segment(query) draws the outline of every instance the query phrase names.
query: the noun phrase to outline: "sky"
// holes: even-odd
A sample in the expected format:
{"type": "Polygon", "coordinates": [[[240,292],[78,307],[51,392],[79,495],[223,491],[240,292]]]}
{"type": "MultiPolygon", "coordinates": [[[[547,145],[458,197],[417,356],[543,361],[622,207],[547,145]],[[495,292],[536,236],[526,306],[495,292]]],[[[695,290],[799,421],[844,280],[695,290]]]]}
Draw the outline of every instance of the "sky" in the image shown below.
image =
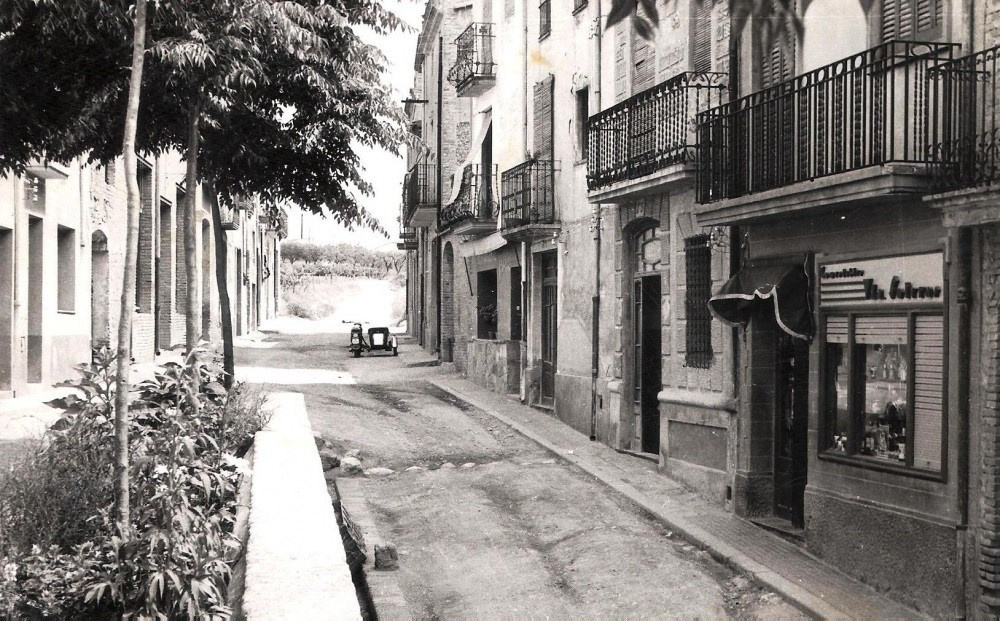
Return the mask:
{"type": "MultiPolygon", "coordinates": [[[[289,240],[303,239],[321,244],[340,243],[352,243],[375,249],[394,250],[398,234],[398,219],[403,177],[405,173],[405,161],[402,156],[381,150],[358,146],[356,148],[365,169],[362,174],[374,187],[374,196],[359,196],[359,202],[378,219],[389,234],[390,238],[366,229],[349,230],[329,219],[292,209],[289,214],[289,240]]],[[[409,32],[398,32],[386,37],[378,37],[373,34],[365,38],[380,47],[387,58],[389,65],[385,78],[394,87],[400,101],[407,97],[413,82],[413,63],[417,37],[425,4],[424,0],[384,0],[384,6],[395,13],[413,29],[409,32]]]]}

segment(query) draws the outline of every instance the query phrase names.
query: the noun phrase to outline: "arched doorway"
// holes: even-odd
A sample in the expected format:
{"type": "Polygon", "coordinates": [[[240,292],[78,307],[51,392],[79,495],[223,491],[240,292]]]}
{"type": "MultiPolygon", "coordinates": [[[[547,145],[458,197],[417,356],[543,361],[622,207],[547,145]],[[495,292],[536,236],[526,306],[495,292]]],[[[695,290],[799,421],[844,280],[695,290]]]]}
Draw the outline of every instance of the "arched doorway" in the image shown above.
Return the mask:
{"type": "Polygon", "coordinates": [[[456,333],[455,327],[454,276],[454,252],[452,244],[449,242],[444,245],[441,285],[441,324],[442,362],[454,362],[455,337],[456,333]]]}
{"type": "Polygon", "coordinates": [[[202,251],[201,262],[202,266],[201,289],[202,340],[211,341],[211,317],[212,302],[211,298],[212,268],[212,237],[211,228],[208,220],[203,220],[201,228],[201,241],[202,251]]]}
{"type": "Polygon", "coordinates": [[[95,350],[106,346],[110,347],[110,328],[109,315],[110,309],[109,286],[109,264],[108,241],[105,232],[98,230],[93,232],[91,243],[91,270],[92,274],[91,287],[91,345],[95,350]]]}
{"type": "Polygon", "coordinates": [[[658,454],[660,446],[660,426],[658,394],[662,389],[662,285],[661,280],[662,240],[659,224],[655,222],[646,222],[638,228],[632,237],[631,253],[632,359],[632,395],[634,423],[633,448],[642,452],[658,454]]]}

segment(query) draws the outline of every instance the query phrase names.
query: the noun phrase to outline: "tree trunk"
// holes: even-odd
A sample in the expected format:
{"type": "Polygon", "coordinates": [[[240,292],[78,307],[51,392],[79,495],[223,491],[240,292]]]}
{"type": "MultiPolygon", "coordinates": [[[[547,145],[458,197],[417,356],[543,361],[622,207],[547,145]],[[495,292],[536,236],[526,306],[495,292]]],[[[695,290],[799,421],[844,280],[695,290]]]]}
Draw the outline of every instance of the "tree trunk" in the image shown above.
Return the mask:
{"type": "Polygon", "coordinates": [[[197,172],[199,148],[199,125],[202,105],[200,99],[192,107],[188,119],[188,141],[186,158],[185,203],[182,207],[184,215],[182,219],[184,234],[186,287],[187,304],[185,309],[186,319],[186,352],[189,356],[198,344],[201,335],[200,324],[201,305],[197,304],[198,289],[197,272],[197,223],[196,216],[197,172]]]}
{"type": "Polygon", "coordinates": [[[124,159],[127,194],[127,225],[123,283],[117,349],[117,368],[114,421],[114,438],[115,516],[122,530],[130,528],[128,420],[129,398],[129,379],[132,351],[131,343],[132,321],[135,305],[139,227],[139,220],[141,208],[138,178],[138,164],[135,147],[140,94],[145,50],[146,16],[147,9],[146,0],[138,0],[135,14],[131,72],[122,146],[124,159]]]}
{"type": "Polygon", "coordinates": [[[222,228],[221,212],[217,195],[214,188],[214,184],[210,179],[206,184],[206,191],[211,202],[212,214],[212,226],[214,233],[217,287],[219,295],[221,325],[223,345],[223,368],[225,372],[224,385],[227,389],[232,387],[234,376],[234,353],[232,319],[227,276],[227,253],[225,232],[222,228]]]}

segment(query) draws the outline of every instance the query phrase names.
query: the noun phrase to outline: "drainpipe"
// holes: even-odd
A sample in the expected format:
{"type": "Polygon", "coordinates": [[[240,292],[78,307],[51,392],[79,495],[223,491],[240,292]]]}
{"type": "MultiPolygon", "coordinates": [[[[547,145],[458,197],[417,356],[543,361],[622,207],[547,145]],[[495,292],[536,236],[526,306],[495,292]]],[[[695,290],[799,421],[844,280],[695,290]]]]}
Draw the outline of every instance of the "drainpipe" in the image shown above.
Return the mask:
{"type": "Polygon", "coordinates": [[[437,193],[436,236],[435,240],[436,262],[435,278],[436,282],[436,300],[437,352],[440,360],[442,356],[442,341],[441,337],[442,317],[442,301],[441,288],[442,266],[441,219],[443,170],[442,135],[443,103],[443,36],[439,36],[437,80],[437,193]]]}
{"type": "Polygon", "coordinates": [[[951,228],[948,240],[949,260],[956,267],[957,339],[958,366],[956,375],[958,424],[957,429],[958,460],[956,478],[957,493],[956,504],[956,537],[958,574],[956,578],[957,591],[955,619],[967,619],[966,600],[966,545],[969,511],[969,428],[970,333],[971,275],[970,241],[971,233],[969,228],[951,228]]]}
{"type": "Polygon", "coordinates": [[[522,52],[522,84],[523,106],[523,115],[522,138],[523,151],[527,160],[528,154],[528,112],[529,108],[528,91],[528,33],[529,35],[528,25],[527,10],[528,4],[527,0],[522,0],[522,14],[524,45],[522,52]]]}
{"type": "MultiPolygon", "coordinates": [[[[592,303],[592,380],[591,423],[590,440],[596,442],[598,383],[600,352],[600,325],[601,279],[601,204],[597,202],[594,206],[593,223],[595,254],[595,285],[592,303]]],[[[596,0],[596,10],[597,16],[594,28],[595,49],[594,54],[595,63],[594,74],[594,103],[596,110],[601,111],[602,49],[602,24],[603,18],[601,0],[596,0]]]]}

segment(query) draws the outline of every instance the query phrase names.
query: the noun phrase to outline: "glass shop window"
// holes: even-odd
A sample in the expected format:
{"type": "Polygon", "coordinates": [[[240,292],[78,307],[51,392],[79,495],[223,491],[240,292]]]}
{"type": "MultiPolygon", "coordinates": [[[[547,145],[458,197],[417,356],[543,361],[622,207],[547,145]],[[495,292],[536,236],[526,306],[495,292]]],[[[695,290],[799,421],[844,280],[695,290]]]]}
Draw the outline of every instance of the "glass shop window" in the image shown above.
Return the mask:
{"type": "Polygon", "coordinates": [[[943,315],[918,312],[891,314],[867,314],[861,312],[825,316],[826,335],[824,346],[825,377],[824,406],[827,433],[826,444],[827,453],[853,456],[895,466],[940,471],[942,462],[944,356],[943,347],[943,315]]]}

